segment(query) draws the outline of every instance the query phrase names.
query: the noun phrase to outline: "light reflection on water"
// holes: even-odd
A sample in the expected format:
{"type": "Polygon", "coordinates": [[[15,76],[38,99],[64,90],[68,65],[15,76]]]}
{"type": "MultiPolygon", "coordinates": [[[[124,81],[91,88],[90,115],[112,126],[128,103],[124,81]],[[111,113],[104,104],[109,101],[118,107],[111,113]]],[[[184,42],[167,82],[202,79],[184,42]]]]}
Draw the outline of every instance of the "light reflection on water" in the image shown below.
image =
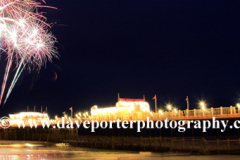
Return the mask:
{"type": "Polygon", "coordinates": [[[147,159],[154,160],[177,160],[175,159],[182,160],[193,160],[191,159],[198,160],[223,160],[227,159],[236,160],[240,158],[240,155],[192,155],[185,153],[163,153],[149,152],[127,151],[106,150],[100,149],[85,148],[77,147],[72,147],[65,143],[60,143],[52,145],[37,144],[25,143],[21,143],[23,144],[18,144],[0,145],[0,159],[11,160],[19,160],[28,159],[34,160],[38,159],[45,160],[67,159],[71,160],[75,159],[88,160],[149,160],[147,159]]]}

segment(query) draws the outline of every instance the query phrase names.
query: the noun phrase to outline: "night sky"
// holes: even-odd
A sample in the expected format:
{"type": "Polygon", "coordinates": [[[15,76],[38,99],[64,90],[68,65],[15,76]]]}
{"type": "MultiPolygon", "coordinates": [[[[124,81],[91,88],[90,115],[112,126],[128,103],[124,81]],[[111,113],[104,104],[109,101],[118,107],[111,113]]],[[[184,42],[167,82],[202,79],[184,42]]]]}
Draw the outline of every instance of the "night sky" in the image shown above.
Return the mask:
{"type": "MultiPolygon", "coordinates": [[[[240,102],[240,22],[240,1],[222,0],[122,0],[47,0],[47,5],[58,7],[57,11],[49,8],[44,10],[49,23],[56,23],[51,30],[58,40],[57,47],[60,55],[60,59],[54,59],[52,63],[47,63],[47,67],[42,69],[40,73],[27,71],[23,73],[6,104],[1,107],[0,116],[26,110],[27,106],[33,111],[34,104],[39,112],[41,106],[48,107],[48,111],[51,116],[57,115],[62,116],[61,112],[65,111],[70,114],[68,108],[73,107],[73,111],[85,111],[95,104],[101,107],[114,106],[117,101],[117,93],[120,93],[120,97],[129,98],[142,98],[143,94],[153,110],[155,102],[151,99],[157,94],[159,108],[165,108],[166,103],[170,103],[181,109],[186,109],[186,96],[189,96],[190,109],[197,108],[199,100],[205,100],[208,107],[230,106],[240,102]]],[[[2,77],[6,61],[2,57],[0,71],[2,77]]]]}

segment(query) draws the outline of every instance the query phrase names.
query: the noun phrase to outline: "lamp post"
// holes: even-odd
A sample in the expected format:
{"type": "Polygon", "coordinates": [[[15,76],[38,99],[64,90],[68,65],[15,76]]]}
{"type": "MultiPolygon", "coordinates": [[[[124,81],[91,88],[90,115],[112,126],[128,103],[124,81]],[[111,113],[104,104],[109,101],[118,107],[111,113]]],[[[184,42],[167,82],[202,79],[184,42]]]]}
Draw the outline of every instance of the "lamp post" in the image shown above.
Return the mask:
{"type": "Polygon", "coordinates": [[[177,109],[175,107],[174,112],[177,113],[177,109]]]}
{"type": "Polygon", "coordinates": [[[167,108],[170,112],[172,108],[171,105],[167,105],[167,108]]]}
{"type": "Polygon", "coordinates": [[[237,103],[236,105],[238,108],[238,114],[240,114],[240,103],[237,103]]]}
{"type": "Polygon", "coordinates": [[[236,105],[239,109],[240,107],[240,103],[237,103],[236,105]]]}
{"type": "Polygon", "coordinates": [[[161,110],[159,110],[159,112],[162,116],[163,115],[163,111],[161,110]]]}
{"type": "Polygon", "coordinates": [[[200,105],[203,111],[204,110],[205,112],[205,103],[204,102],[200,102],[200,105]]]}
{"type": "Polygon", "coordinates": [[[202,112],[203,117],[204,115],[204,113],[206,109],[205,106],[205,102],[202,101],[198,104],[201,106],[202,112]]]}
{"type": "Polygon", "coordinates": [[[173,115],[173,113],[171,111],[172,110],[172,106],[169,104],[166,107],[169,113],[169,114],[166,112],[166,117],[168,117],[168,116],[171,117],[171,115],[173,115]],[[172,113],[172,114],[171,113],[172,113]]]}

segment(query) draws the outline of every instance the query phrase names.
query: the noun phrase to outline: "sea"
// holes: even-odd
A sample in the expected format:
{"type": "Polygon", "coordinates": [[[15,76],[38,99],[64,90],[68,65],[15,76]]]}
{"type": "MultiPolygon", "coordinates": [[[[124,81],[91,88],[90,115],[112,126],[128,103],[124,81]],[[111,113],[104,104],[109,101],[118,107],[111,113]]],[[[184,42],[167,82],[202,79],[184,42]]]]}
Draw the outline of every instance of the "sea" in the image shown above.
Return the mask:
{"type": "Polygon", "coordinates": [[[8,142],[4,141],[0,141],[0,159],[7,160],[39,160],[37,159],[44,160],[78,160],[76,159],[83,160],[177,160],[224,160],[228,159],[235,160],[239,160],[240,155],[206,155],[186,153],[168,153],[150,152],[138,151],[110,150],[102,149],[88,148],[72,146],[67,143],[50,143],[52,144],[41,142],[43,143],[35,142],[37,143],[32,142],[18,141],[13,142],[9,141],[8,142]]]}

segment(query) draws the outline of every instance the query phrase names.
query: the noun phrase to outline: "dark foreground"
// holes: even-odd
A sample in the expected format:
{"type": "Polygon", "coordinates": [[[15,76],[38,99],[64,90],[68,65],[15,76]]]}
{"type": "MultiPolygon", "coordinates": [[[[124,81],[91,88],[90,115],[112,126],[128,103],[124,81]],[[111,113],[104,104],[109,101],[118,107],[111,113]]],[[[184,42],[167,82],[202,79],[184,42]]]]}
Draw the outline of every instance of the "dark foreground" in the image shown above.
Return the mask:
{"type": "Polygon", "coordinates": [[[240,155],[207,155],[195,154],[195,155],[188,153],[174,153],[170,152],[164,153],[153,152],[133,151],[108,150],[79,147],[70,146],[69,144],[65,143],[49,143],[32,141],[0,141],[1,145],[0,146],[0,159],[13,159],[17,160],[28,159],[43,159],[47,160],[60,159],[78,159],[91,160],[95,159],[102,160],[110,160],[114,159],[123,160],[139,160],[137,159],[143,160],[147,159],[156,160],[154,159],[171,160],[175,159],[184,160],[191,160],[189,159],[201,160],[210,159],[223,160],[227,159],[236,160],[240,158],[240,155]]]}

